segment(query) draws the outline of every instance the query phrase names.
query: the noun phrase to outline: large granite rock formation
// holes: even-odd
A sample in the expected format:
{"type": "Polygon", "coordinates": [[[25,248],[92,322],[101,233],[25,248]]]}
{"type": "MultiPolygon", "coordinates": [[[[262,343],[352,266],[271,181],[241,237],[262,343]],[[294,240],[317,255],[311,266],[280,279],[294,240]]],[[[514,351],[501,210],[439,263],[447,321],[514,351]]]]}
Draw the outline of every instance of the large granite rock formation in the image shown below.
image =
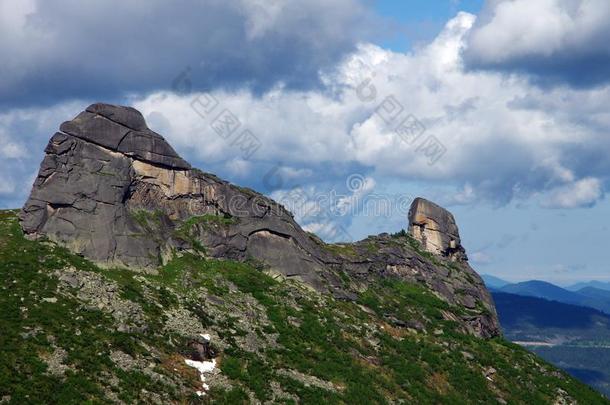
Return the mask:
{"type": "Polygon", "coordinates": [[[21,226],[29,238],[47,238],[106,267],[119,266],[141,271],[154,271],[174,256],[187,252],[209,257],[242,261],[254,260],[272,274],[286,278],[296,278],[319,291],[332,293],[341,299],[354,299],[367,283],[385,277],[395,277],[422,284],[449,303],[463,305],[468,311],[461,320],[466,330],[479,336],[490,337],[500,333],[493,303],[479,276],[468,266],[455,223],[450,213],[428,201],[416,199],[409,220],[411,232],[428,251],[438,254],[438,259],[428,260],[407,235],[374,237],[347,247],[350,254],[344,254],[344,246],[329,246],[302,230],[291,214],[280,205],[256,192],[236,186],[193,168],[177,154],[162,136],[150,130],[141,114],[136,109],[95,103],[71,121],[64,123],[50,141],[30,196],[20,215],[21,226]]]}
{"type": "Polygon", "coordinates": [[[148,129],[142,115],[134,109],[95,103],[71,121],[64,123],[48,144],[38,177],[21,216],[23,230],[32,238],[43,236],[60,243],[104,266],[125,266],[142,269],[154,269],[176,252],[195,249],[202,245],[209,256],[242,260],[253,257],[270,264],[287,276],[298,276],[318,288],[322,288],[323,264],[319,261],[325,254],[300,228],[285,209],[262,195],[232,185],[213,176],[191,168],[160,135],[148,129]]]}

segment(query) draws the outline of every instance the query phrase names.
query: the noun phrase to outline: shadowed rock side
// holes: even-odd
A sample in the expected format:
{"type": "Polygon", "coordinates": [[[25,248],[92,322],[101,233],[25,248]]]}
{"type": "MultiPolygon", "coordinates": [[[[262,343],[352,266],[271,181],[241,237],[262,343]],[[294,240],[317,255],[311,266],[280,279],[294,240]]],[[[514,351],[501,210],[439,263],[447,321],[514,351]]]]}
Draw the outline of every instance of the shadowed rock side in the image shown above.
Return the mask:
{"type": "Polygon", "coordinates": [[[32,239],[46,237],[106,267],[125,266],[142,271],[154,271],[174,255],[189,251],[202,256],[242,261],[253,260],[278,277],[297,278],[320,292],[331,292],[339,299],[356,299],[365,286],[385,277],[395,277],[423,284],[448,303],[464,305],[465,313],[460,321],[467,332],[486,337],[499,335],[499,328],[493,304],[478,275],[468,266],[453,217],[440,207],[419,198],[414,203],[415,221],[423,224],[424,239],[417,237],[380,235],[352,245],[328,245],[302,230],[290,213],[277,203],[251,190],[238,187],[195,169],[182,159],[162,137],[149,129],[140,113],[132,108],[95,103],[71,121],[64,123],[50,141],[31,194],[20,215],[23,231],[32,239]],[[438,256],[428,257],[416,242],[417,238],[428,252],[432,246],[438,256]]]}

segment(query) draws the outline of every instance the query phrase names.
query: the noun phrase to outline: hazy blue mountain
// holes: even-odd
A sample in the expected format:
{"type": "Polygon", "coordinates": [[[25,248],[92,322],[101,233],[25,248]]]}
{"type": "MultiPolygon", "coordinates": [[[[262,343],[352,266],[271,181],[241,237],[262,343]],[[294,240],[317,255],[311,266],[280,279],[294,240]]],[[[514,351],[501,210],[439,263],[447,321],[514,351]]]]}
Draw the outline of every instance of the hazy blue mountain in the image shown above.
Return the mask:
{"type": "Polygon", "coordinates": [[[480,275],[488,288],[489,289],[499,289],[507,285],[511,284],[511,283],[498,277],[486,274],[480,275]]]}
{"type": "Polygon", "coordinates": [[[591,287],[587,287],[578,291],[570,291],[547,282],[535,280],[507,285],[499,289],[493,290],[496,291],[525,296],[530,296],[544,299],[593,308],[604,312],[610,315],[610,291],[607,291],[591,287]]]}
{"type": "Polygon", "coordinates": [[[592,287],[598,289],[609,291],[610,291],[610,282],[593,281],[589,281],[587,282],[580,282],[570,286],[566,287],[567,290],[574,291],[578,291],[584,288],[588,287],[592,287]]]}
{"type": "Polygon", "coordinates": [[[594,287],[584,287],[586,288],[579,289],[577,292],[578,294],[583,295],[587,297],[598,299],[610,300],[610,291],[608,290],[598,288],[594,287]]]}
{"type": "Polygon", "coordinates": [[[581,303],[583,305],[599,309],[607,313],[610,313],[610,291],[605,290],[593,287],[586,287],[576,292],[584,297],[581,303]]]}
{"type": "Polygon", "coordinates": [[[553,284],[546,282],[537,280],[528,281],[507,285],[499,289],[502,292],[527,296],[531,296],[551,300],[579,305],[583,302],[584,297],[578,293],[566,290],[553,284]]]}
{"type": "Polygon", "coordinates": [[[596,329],[592,337],[597,338],[605,337],[610,339],[610,315],[596,309],[544,299],[536,297],[498,292],[493,292],[492,294],[505,336],[512,340],[527,340],[538,339],[541,330],[546,330],[544,336],[549,337],[556,334],[573,334],[582,337],[587,330],[596,329]],[[531,332],[532,336],[527,336],[531,332]]]}

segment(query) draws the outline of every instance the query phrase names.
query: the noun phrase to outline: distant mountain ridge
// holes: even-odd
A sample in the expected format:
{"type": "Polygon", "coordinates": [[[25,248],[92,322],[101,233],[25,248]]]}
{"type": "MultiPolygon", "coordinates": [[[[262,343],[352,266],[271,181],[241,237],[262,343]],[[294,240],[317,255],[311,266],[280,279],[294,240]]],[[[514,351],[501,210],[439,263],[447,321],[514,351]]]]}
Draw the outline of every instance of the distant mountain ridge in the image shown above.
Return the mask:
{"type": "MultiPolygon", "coordinates": [[[[533,280],[506,285],[499,287],[494,282],[495,280],[491,279],[491,283],[486,285],[493,291],[545,299],[562,303],[592,308],[610,314],[610,291],[590,286],[573,291],[558,286],[551,283],[539,280],[533,280]]],[[[488,282],[488,276],[483,276],[484,282],[488,282]]],[[[584,286],[589,283],[583,283],[584,286]]]]}
{"type": "Polygon", "coordinates": [[[592,281],[584,282],[580,282],[567,287],[565,289],[572,291],[578,291],[584,288],[588,287],[592,287],[598,289],[609,291],[610,291],[610,282],[605,282],[593,280],[592,281]]]}
{"type": "Polygon", "coordinates": [[[511,284],[511,282],[505,280],[492,275],[484,274],[482,274],[481,277],[485,283],[488,288],[493,289],[499,289],[507,285],[511,284]]]}
{"type": "Polygon", "coordinates": [[[561,368],[576,378],[595,388],[610,398],[610,348],[607,343],[610,339],[610,283],[598,281],[581,282],[565,287],[561,287],[545,281],[535,280],[513,283],[494,276],[483,274],[481,277],[492,294],[503,331],[506,338],[527,348],[532,352],[561,368]]]}
{"type": "Polygon", "coordinates": [[[548,282],[537,280],[529,281],[506,285],[498,290],[508,293],[536,297],[566,303],[579,304],[583,297],[577,293],[569,291],[548,282]]]}
{"type": "Polygon", "coordinates": [[[492,294],[505,335],[510,339],[517,340],[530,340],[521,335],[533,326],[537,331],[541,328],[579,329],[579,330],[592,328],[596,326],[601,326],[608,331],[608,338],[610,338],[610,315],[592,308],[549,300],[543,298],[500,292],[493,292],[492,294]],[[520,336],[515,335],[515,331],[519,331],[520,336]]]}
{"type": "Polygon", "coordinates": [[[610,300],[610,291],[593,287],[586,287],[577,291],[578,294],[584,295],[591,298],[596,298],[601,299],[610,300]]]}

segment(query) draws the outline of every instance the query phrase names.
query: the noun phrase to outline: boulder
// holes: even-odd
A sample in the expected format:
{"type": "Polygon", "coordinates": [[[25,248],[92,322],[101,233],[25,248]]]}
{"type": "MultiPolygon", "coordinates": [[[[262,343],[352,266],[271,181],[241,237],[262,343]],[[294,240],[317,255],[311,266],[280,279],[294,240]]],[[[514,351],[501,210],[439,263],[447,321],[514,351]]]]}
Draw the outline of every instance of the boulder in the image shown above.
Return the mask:
{"type": "Polygon", "coordinates": [[[419,241],[424,250],[434,254],[449,257],[453,260],[460,261],[468,260],[461,243],[458,228],[452,214],[447,210],[432,202],[422,198],[416,198],[413,202],[410,208],[408,217],[409,225],[409,234],[418,241],[419,241]]]}
{"type": "Polygon", "coordinates": [[[179,170],[188,170],[192,167],[178,155],[162,136],[148,129],[144,119],[140,112],[130,107],[121,107],[98,103],[90,106],[71,121],[65,122],[60,126],[60,131],[100,146],[109,150],[121,153],[152,164],[179,170]]]}

